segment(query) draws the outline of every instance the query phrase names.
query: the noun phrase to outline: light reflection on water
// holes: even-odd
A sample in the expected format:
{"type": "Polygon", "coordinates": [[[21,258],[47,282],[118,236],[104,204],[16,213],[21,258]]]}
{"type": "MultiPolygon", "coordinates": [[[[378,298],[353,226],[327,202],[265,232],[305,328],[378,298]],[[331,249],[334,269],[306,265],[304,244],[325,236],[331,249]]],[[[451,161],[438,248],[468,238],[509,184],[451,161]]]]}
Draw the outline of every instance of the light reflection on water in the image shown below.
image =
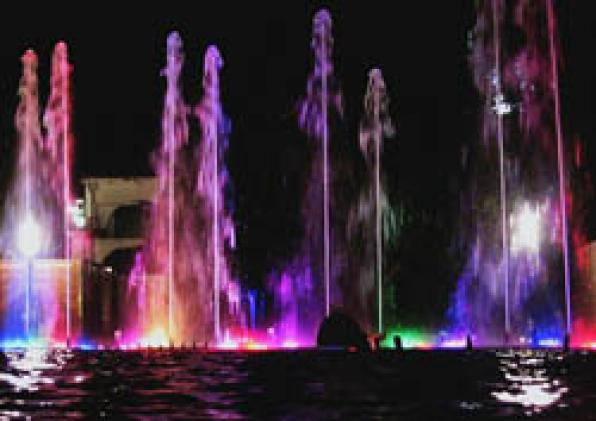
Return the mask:
{"type": "Polygon", "coordinates": [[[45,374],[50,370],[60,370],[66,363],[71,353],[65,350],[63,351],[50,353],[47,349],[41,348],[33,348],[26,350],[9,352],[5,354],[7,359],[7,366],[8,370],[5,372],[0,372],[0,381],[5,382],[12,386],[17,393],[23,390],[30,392],[37,391],[42,385],[53,384],[54,382],[53,378],[45,374]]]}
{"type": "MultiPolygon", "coordinates": [[[[5,384],[17,394],[23,395],[23,398],[17,398],[12,403],[17,407],[24,407],[30,404],[27,399],[27,396],[39,391],[43,387],[53,387],[54,383],[54,379],[50,373],[55,370],[59,371],[67,364],[68,360],[72,355],[70,351],[66,350],[62,350],[50,351],[44,348],[31,348],[26,350],[8,352],[4,355],[6,368],[0,372],[0,385],[5,384]]],[[[26,416],[21,410],[15,409],[0,409],[0,418],[5,419],[20,418],[26,416]]],[[[48,406],[52,403],[39,399],[33,403],[40,407],[48,406]]],[[[3,399],[0,407],[4,406],[5,401],[3,399]]]]}
{"type": "MultiPolygon", "coordinates": [[[[498,353],[500,367],[506,382],[504,390],[500,384],[499,389],[491,393],[496,400],[502,403],[519,405],[527,409],[527,413],[538,413],[556,404],[564,405],[561,399],[569,390],[557,371],[549,367],[550,362],[548,357],[552,355],[544,351],[512,351],[504,353],[498,353]]],[[[553,359],[560,362],[559,355],[553,359]]]]}
{"type": "Polygon", "coordinates": [[[591,378],[596,369],[596,354],[565,354],[552,351],[463,352],[459,351],[422,351],[358,353],[304,351],[244,353],[176,351],[80,351],[31,349],[0,354],[0,419],[24,418],[45,419],[263,419],[323,420],[330,419],[476,419],[483,420],[515,418],[566,419],[589,419],[596,403],[596,382],[591,378]]]}

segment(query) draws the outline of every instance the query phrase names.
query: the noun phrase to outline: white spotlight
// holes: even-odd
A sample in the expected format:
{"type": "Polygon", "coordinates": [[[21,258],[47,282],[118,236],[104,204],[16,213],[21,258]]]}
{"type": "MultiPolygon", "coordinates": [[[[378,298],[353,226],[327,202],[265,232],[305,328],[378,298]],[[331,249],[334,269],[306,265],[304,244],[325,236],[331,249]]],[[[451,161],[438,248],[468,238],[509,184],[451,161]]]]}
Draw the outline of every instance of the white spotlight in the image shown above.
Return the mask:
{"type": "Polygon", "coordinates": [[[30,213],[27,213],[24,219],[18,229],[17,240],[17,245],[20,252],[28,258],[35,256],[39,251],[41,247],[41,229],[39,225],[35,220],[30,213]]]}
{"type": "Polygon", "coordinates": [[[511,250],[513,253],[517,253],[521,251],[525,251],[529,253],[538,253],[540,245],[540,229],[541,231],[540,211],[538,207],[530,207],[529,203],[524,203],[516,215],[513,216],[511,226],[512,230],[511,239],[511,250]]]}

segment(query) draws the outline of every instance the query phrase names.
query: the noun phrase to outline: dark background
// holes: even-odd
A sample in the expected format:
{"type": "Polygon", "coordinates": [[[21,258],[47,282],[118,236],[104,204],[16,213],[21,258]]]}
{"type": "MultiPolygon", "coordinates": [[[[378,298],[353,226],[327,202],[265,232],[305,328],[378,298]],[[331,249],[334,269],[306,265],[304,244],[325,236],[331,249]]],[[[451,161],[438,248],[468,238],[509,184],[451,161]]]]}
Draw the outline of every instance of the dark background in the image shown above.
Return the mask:
{"type": "MultiPolygon", "coordinates": [[[[150,175],[149,154],[158,146],[164,82],[159,73],[165,62],[165,41],[168,31],[179,30],[185,43],[184,91],[188,104],[196,104],[201,96],[202,55],[208,43],[218,44],[225,61],[221,82],[224,108],[232,121],[232,132],[227,160],[233,183],[234,216],[238,234],[236,272],[251,285],[260,285],[272,267],[292,255],[300,228],[300,192],[305,181],[305,140],[296,129],[296,103],[305,92],[306,78],[312,64],[310,45],[311,17],[322,4],[330,8],[334,21],[336,73],[343,88],[349,142],[356,142],[368,68],[381,66],[387,83],[398,134],[385,151],[385,171],[394,192],[426,221],[411,236],[408,254],[411,277],[422,271],[431,279],[427,282],[408,282],[404,288],[412,308],[420,307],[420,298],[436,285],[437,297],[422,311],[435,312],[436,306],[444,306],[450,286],[444,283],[445,262],[456,219],[458,190],[461,183],[460,146],[475,139],[477,116],[475,97],[466,60],[466,34],[475,22],[474,1],[395,2],[355,1],[313,2],[194,2],[192,7],[169,2],[123,9],[123,4],[95,2],[75,7],[60,6],[44,9],[34,5],[3,11],[0,22],[0,176],[6,181],[14,151],[14,126],[21,53],[29,47],[39,52],[41,108],[45,106],[48,90],[49,64],[53,45],[60,40],[68,42],[74,70],[74,122],[77,175],[150,175]]],[[[579,137],[585,146],[587,169],[590,175],[596,167],[594,150],[596,100],[594,53],[596,22],[588,1],[555,1],[560,29],[562,100],[566,139],[579,137]]]]}

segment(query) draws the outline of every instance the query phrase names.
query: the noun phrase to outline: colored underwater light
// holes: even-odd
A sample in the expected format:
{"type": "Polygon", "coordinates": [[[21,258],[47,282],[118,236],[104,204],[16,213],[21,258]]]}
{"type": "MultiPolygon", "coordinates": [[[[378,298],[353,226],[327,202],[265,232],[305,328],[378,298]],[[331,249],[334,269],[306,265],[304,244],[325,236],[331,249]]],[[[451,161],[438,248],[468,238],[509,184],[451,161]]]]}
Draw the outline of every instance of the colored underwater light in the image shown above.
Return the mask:
{"type": "Polygon", "coordinates": [[[90,342],[81,342],[77,344],[76,343],[76,348],[77,348],[84,351],[89,351],[96,350],[97,348],[97,346],[90,342]]]}
{"type": "Polygon", "coordinates": [[[559,348],[563,347],[564,343],[564,339],[565,333],[558,326],[545,324],[547,325],[538,325],[532,336],[531,345],[540,348],[559,348]]]}
{"type": "Polygon", "coordinates": [[[44,339],[40,338],[24,338],[22,339],[7,339],[0,341],[0,349],[21,349],[40,348],[44,348],[48,347],[48,343],[44,339]]]}
{"type": "Polygon", "coordinates": [[[149,334],[140,339],[140,343],[142,346],[151,347],[168,346],[169,340],[168,342],[168,337],[164,328],[160,326],[157,326],[150,330],[149,334]]]}
{"type": "Polygon", "coordinates": [[[266,350],[269,348],[266,344],[256,341],[249,339],[247,341],[242,344],[243,345],[243,349],[250,350],[266,350]]]}
{"type": "Polygon", "coordinates": [[[30,213],[28,213],[18,229],[17,239],[17,243],[19,251],[28,258],[35,256],[39,251],[41,247],[41,228],[30,213]]]}
{"type": "Polygon", "coordinates": [[[300,347],[300,344],[296,341],[291,339],[287,339],[282,342],[282,348],[287,349],[296,349],[300,347]]]}
{"type": "Polygon", "coordinates": [[[439,347],[441,348],[448,349],[458,349],[465,348],[467,344],[466,339],[464,338],[449,338],[440,343],[439,347]]]}
{"type": "Polygon", "coordinates": [[[72,348],[86,351],[99,349],[102,347],[86,340],[73,343],[69,345],[67,342],[59,340],[55,340],[38,337],[32,337],[30,338],[25,338],[5,339],[0,341],[0,349],[57,349],[65,349],[72,348]]]}
{"type": "Polygon", "coordinates": [[[275,338],[273,329],[267,329],[266,333],[256,330],[233,329],[225,331],[223,340],[217,344],[217,348],[221,350],[255,351],[274,350],[288,350],[297,349],[305,346],[305,343],[292,337],[280,338],[275,338]]]}
{"type": "Polygon", "coordinates": [[[585,350],[596,350],[596,339],[590,338],[591,337],[579,338],[575,337],[572,342],[572,347],[585,350]]]}
{"type": "Polygon", "coordinates": [[[238,350],[239,346],[238,342],[230,338],[225,338],[224,340],[220,342],[217,346],[218,349],[225,350],[238,350]]]}
{"type": "Polygon", "coordinates": [[[560,347],[563,345],[561,339],[555,338],[542,338],[537,341],[537,345],[540,347],[547,348],[555,348],[560,347]]]}
{"type": "Polygon", "coordinates": [[[265,343],[256,340],[252,338],[244,338],[238,339],[226,338],[225,340],[218,344],[217,348],[221,350],[251,351],[264,351],[269,349],[269,346],[265,343]]]}
{"type": "Polygon", "coordinates": [[[390,328],[385,337],[381,342],[381,346],[387,348],[395,348],[394,338],[398,335],[401,340],[402,345],[404,348],[417,349],[427,349],[432,347],[432,341],[429,335],[422,331],[414,328],[390,328]]]}

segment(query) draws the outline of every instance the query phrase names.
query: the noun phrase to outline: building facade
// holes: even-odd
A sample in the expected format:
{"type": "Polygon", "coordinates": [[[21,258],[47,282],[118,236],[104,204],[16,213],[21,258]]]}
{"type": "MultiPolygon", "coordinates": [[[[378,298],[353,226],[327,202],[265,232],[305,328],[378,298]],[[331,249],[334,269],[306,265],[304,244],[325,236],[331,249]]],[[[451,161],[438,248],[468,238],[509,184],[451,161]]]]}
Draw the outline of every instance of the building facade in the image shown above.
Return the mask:
{"type": "Polygon", "coordinates": [[[127,250],[140,247],[143,242],[143,223],[149,211],[156,186],[156,177],[130,177],[126,178],[106,177],[88,177],[81,180],[84,190],[84,202],[85,230],[90,233],[91,243],[90,260],[96,264],[102,264],[112,255],[120,250],[127,250]]]}

